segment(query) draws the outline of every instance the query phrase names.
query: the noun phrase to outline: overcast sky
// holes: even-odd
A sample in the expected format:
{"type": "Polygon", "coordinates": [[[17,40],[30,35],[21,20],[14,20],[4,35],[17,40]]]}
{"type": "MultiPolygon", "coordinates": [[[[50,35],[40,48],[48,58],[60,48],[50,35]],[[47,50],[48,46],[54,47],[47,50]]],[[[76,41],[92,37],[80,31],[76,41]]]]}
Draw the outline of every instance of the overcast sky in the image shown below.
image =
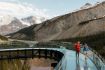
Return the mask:
{"type": "Polygon", "coordinates": [[[41,17],[51,18],[58,15],[61,15],[72,12],[73,11],[80,8],[82,6],[87,3],[95,4],[97,1],[104,1],[102,0],[0,0],[0,16],[1,14],[3,15],[7,15],[7,14],[19,17],[22,17],[32,15],[43,16],[41,17]]]}

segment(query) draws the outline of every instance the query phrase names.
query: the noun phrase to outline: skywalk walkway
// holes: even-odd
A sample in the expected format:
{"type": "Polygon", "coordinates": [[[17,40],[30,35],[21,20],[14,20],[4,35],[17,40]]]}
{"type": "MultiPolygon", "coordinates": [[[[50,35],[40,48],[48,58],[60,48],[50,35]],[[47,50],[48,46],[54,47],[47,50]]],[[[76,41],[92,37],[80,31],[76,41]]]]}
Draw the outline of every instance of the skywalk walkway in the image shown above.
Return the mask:
{"type": "Polygon", "coordinates": [[[76,59],[75,51],[66,50],[65,57],[62,62],[63,63],[62,66],[64,65],[65,66],[63,70],[98,70],[96,66],[94,64],[89,58],[85,59],[85,56],[82,54],[80,54],[79,61],[79,63],[77,57],[76,59]]]}
{"type": "Polygon", "coordinates": [[[79,59],[77,57],[76,59],[75,51],[71,48],[67,48],[70,47],[71,45],[67,43],[63,43],[53,44],[49,43],[51,44],[41,44],[41,45],[39,44],[33,45],[33,48],[32,46],[27,48],[21,48],[23,47],[17,48],[18,47],[14,48],[1,48],[0,51],[0,60],[7,59],[11,60],[12,59],[17,59],[21,58],[19,59],[26,58],[33,58],[37,57],[39,58],[43,57],[47,59],[48,58],[55,59],[57,61],[57,65],[54,68],[54,70],[105,70],[105,64],[102,59],[95,54],[93,53],[95,52],[89,51],[88,55],[89,54],[88,56],[85,56],[83,53],[81,48],[81,51],[79,59]],[[65,46],[66,48],[64,48],[65,46]]]}

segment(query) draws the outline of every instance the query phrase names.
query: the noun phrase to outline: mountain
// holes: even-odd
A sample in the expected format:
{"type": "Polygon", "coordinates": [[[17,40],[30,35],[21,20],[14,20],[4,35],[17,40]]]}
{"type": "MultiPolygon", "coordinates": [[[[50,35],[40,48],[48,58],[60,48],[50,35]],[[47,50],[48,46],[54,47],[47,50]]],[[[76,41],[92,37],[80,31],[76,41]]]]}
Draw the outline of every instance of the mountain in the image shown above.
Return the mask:
{"type": "Polygon", "coordinates": [[[45,19],[44,17],[41,17],[29,16],[30,17],[22,18],[22,22],[23,20],[24,22],[29,24],[30,25],[37,24],[42,22],[46,20],[45,19]]]}
{"type": "Polygon", "coordinates": [[[86,9],[92,7],[92,4],[88,3],[85,4],[85,5],[80,8],[81,9],[86,9]]]}
{"type": "Polygon", "coordinates": [[[40,23],[46,19],[44,17],[40,17],[30,16],[25,18],[19,19],[18,18],[7,15],[3,16],[0,16],[0,34],[4,35],[15,32],[21,29],[31,25],[40,23]]]}
{"type": "MultiPolygon", "coordinates": [[[[15,32],[23,28],[27,27],[27,25],[23,24],[22,23],[20,20],[14,17],[12,20],[8,20],[10,21],[12,21],[8,23],[0,26],[0,34],[5,35],[10,33],[15,32]]],[[[6,22],[7,22],[7,21],[6,20],[6,22]]],[[[3,23],[3,22],[2,21],[2,23],[3,23]]]]}
{"type": "Polygon", "coordinates": [[[15,33],[10,37],[20,39],[26,39],[28,38],[30,40],[45,41],[53,40],[66,39],[75,37],[80,36],[86,36],[90,35],[97,34],[104,31],[104,17],[105,13],[104,10],[105,12],[104,6],[105,8],[105,2],[102,3],[87,9],[85,9],[78,11],[67,14],[53,18],[42,23],[41,24],[33,25],[29,27],[23,29],[15,33]],[[80,24],[85,23],[87,24],[82,25],[80,24]],[[21,37],[22,36],[24,37],[21,37]]]}
{"type": "Polygon", "coordinates": [[[0,15],[0,26],[9,24],[11,21],[12,20],[15,18],[9,15],[0,15]]]}

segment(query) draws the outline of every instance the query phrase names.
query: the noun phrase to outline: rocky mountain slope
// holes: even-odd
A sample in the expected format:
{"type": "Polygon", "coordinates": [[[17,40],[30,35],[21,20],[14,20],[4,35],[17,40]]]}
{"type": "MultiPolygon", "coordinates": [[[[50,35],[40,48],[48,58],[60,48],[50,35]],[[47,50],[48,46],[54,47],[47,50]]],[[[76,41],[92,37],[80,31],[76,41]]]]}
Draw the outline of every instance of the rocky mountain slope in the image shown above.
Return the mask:
{"type": "Polygon", "coordinates": [[[45,19],[44,17],[41,17],[29,16],[30,17],[22,18],[22,22],[23,21],[27,23],[29,23],[29,25],[37,24],[42,22],[46,20],[45,19]]]}
{"type": "Polygon", "coordinates": [[[12,19],[10,23],[6,24],[0,26],[0,34],[5,35],[10,33],[15,32],[23,28],[27,27],[27,25],[23,24],[22,23],[19,19],[15,18],[13,19],[12,19]]]}
{"type": "Polygon", "coordinates": [[[45,18],[43,17],[38,18],[34,16],[26,17],[28,18],[18,19],[18,18],[7,15],[3,16],[0,16],[0,34],[4,35],[15,32],[21,29],[31,25],[36,24],[45,20],[45,18]]]}
{"type": "Polygon", "coordinates": [[[85,5],[80,8],[81,9],[86,9],[92,7],[92,4],[88,3],[85,4],[85,5]]]}
{"type": "Polygon", "coordinates": [[[0,36],[0,41],[7,40],[9,39],[1,35],[0,36]]]}
{"type": "Polygon", "coordinates": [[[32,40],[43,41],[56,40],[65,39],[78,37],[82,37],[91,35],[98,34],[104,31],[105,31],[105,20],[104,22],[105,18],[104,19],[105,11],[104,13],[105,9],[105,2],[104,2],[100,4],[95,5],[97,6],[89,7],[91,8],[81,10],[74,12],[64,15],[56,17],[46,21],[41,24],[33,25],[29,27],[23,29],[11,35],[11,38],[23,39],[32,40]]]}

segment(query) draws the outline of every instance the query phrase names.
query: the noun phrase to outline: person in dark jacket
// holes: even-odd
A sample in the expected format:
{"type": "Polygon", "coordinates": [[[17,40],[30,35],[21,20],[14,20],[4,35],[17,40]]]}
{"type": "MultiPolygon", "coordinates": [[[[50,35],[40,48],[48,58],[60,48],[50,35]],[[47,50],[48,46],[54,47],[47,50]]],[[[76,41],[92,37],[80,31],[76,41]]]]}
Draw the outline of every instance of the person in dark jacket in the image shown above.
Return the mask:
{"type": "Polygon", "coordinates": [[[86,56],[87,54],[87,53],[89,50],[89,48],[87,44],[85,43],[83,46],[83,51],[85,54],[86,56]]]}

